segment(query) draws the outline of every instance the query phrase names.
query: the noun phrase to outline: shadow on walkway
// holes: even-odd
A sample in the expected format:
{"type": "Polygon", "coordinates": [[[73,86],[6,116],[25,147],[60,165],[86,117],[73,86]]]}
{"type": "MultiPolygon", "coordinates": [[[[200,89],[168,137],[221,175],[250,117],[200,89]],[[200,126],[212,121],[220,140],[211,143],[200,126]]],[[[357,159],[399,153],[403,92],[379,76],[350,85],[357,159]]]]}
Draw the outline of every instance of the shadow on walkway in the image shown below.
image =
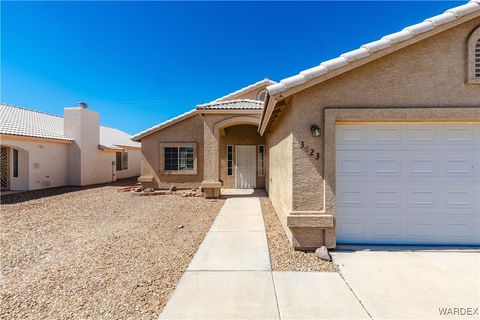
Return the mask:
{"type": "Polygon", "coordinates": [[[2,194],[0,198],[0,204],[14,204],[32,200],[64,194],[74,192],[98,188],[108,186],[121,187],[125,187],[134,185],[138,182],[136,177],[132,178],[121,179],[114,182],[106,183],[84,186],[68,186],[58,187],[36,190],[7,194],[2,194]]]}

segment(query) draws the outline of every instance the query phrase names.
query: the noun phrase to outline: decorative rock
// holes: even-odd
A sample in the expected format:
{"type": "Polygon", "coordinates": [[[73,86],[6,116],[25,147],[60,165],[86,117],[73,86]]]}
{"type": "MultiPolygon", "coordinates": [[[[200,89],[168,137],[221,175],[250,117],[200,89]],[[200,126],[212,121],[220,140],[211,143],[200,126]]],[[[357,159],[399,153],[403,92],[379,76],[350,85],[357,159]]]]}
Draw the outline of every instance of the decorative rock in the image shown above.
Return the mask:
{"type": "Polygon", "coordinates": [[[328,261],[332,261],[331,255],[329,254],[328,249],[324,246],[321,247],[316,249],[315,254],[316,256],[322,260],[328,261]]]}
{"type": "Polygon", "coordinates": [[[177,191],[177,189],[175,185],[172,185],[169,189],[170,192],[177,191]]]}

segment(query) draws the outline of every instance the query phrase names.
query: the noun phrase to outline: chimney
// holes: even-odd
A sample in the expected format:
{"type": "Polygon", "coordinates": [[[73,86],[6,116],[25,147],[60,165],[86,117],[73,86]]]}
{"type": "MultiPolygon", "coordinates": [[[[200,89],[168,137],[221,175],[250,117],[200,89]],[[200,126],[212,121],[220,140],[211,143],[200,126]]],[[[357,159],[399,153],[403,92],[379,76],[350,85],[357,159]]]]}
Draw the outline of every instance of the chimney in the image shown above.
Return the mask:
{"type": "Polygon", "coordinates": [[[77,106],[80,108],[84,109],[87,108],[87,103],[83,102],[78,102],[77,106]]]}

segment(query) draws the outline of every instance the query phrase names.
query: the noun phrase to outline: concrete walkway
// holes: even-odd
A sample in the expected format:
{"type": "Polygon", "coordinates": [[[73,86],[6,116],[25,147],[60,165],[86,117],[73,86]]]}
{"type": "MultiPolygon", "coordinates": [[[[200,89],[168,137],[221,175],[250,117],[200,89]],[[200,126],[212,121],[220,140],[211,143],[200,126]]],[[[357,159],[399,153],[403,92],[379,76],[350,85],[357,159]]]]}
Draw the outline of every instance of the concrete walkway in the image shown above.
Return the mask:
{"type": "Polygon", "coordinates": [[[338,273],[298,272],[272,272],[264,223],[259,198],[249,196],[227,199],[215,221],[160,316],[160,319],[368,319],[369,316],[338,273]]]}

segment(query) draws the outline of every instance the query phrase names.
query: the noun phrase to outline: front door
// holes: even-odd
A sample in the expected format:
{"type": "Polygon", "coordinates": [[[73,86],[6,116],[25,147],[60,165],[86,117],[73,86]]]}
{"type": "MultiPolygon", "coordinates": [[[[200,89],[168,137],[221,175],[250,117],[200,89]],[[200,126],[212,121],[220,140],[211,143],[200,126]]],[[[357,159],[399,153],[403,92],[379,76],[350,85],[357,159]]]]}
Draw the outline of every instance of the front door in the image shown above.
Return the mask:
{"type": "Polygon", "coordinates": [[[0,157],[0,161],[1,181],[1,190],[8,190],[9,188],[9,175],[8,154],[8,149],[9,148],[1,146],[0,157]]]}
{"type": "Polygon", "coordinates": [[[256,188],[256,146],[252,145],[237,145],[236,148],[236,188],[256,188]]]}

